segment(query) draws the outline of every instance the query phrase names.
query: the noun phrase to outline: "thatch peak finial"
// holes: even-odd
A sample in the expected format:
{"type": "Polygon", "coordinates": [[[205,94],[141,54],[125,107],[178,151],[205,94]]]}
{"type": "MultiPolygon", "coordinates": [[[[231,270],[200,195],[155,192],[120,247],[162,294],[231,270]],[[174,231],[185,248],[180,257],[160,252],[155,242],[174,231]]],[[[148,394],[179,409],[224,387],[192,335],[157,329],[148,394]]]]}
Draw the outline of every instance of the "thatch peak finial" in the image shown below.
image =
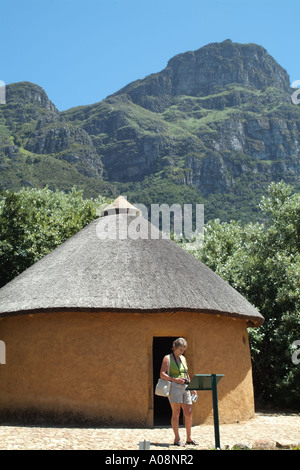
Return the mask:
{"type": "Polygon", "coordinates": [[[101,216],[114,215],[124,213],[126,213],[130,215],[139,216],[141,215],[141,211],[137,208],[127,201],[127,197],[121,195],[116,199],[109,205],[104,208],[101,212],[101,216]]]}

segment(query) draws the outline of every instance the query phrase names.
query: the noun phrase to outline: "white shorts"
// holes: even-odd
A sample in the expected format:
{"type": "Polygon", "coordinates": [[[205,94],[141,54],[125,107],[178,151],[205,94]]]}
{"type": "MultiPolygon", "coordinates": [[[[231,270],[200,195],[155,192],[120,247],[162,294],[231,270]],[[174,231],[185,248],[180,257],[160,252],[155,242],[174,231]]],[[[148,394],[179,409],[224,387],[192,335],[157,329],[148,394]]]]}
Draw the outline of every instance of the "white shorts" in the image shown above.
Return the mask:
{"type": "Polygon", "coordinates": [[[178,403],[192,405],[192,403],[191,394],[189,390],[186,390],[187,385],[185,384],[179,384],[172,382],[171,383],[170,392],[168,397],[171,404],[172,403],[178,403]]]}

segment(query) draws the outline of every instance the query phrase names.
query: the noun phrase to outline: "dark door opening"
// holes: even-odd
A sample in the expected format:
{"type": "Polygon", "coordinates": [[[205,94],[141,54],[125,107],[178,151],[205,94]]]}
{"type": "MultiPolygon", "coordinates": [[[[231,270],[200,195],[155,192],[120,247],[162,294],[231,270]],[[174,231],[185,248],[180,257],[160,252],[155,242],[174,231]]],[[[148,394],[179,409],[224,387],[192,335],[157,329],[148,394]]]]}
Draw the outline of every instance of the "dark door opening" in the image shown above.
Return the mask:
{"type": "MultiPolygon", "coordinates": [[[[164,356],[171,353],[172,349],[172,343],[178,337],[153,337],[153,380],[154,412],[154,426],[163,426],[167,425],[170,426],[171,422],[171,408],[168,397],[161,397],[154,394],[155,387],[160,375],[160,370],[162,361],[164,356]]],[[[180,421],[180,425],[184,424],[183,423],[183,417],[181,409],[180,421]]]]}

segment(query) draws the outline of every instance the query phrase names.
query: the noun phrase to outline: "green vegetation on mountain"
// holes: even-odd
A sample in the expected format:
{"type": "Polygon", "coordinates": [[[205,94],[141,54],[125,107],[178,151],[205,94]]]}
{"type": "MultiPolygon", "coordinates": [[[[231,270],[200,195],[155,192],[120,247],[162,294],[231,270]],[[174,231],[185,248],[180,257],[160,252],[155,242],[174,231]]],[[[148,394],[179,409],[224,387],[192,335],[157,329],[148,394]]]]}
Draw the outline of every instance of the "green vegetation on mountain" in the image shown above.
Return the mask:
{"type": "Polygon", "coordinates": [[[221,43],[210,44],[196,51],[179,54],[171,59],[164,70],[132,83],[100,102],[60,112],[39,86],[26,82],[7,85],[7,105],[0,105],[0,189],[18,190],[24,187],[46,187],[68,191],[75,185],[84,191],[85,197],[95,197],[100,194],[113,198],[121,194],[127,195],[131,201],[146,204],[155,203],[205,203],[205,220],[218,217],[222,220],[240,219],[244,222],[258,218],[257,204],[271,182],[286,181],[296,192],[300,189],[299,166],[300,108],[291,102],[291,90],[287,73],[262,47],[254,44],[237,44],[228,40],[221,43]]]}

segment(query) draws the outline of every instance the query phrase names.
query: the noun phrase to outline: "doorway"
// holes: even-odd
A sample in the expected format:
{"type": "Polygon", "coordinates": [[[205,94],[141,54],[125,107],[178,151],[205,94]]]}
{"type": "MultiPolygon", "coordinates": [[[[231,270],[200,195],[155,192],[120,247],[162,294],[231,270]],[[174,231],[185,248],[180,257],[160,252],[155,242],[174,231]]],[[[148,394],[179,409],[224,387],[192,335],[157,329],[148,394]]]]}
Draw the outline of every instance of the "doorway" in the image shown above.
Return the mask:
{"type": "MultiPolygon", "coordinates": [[[[171,420],[171,407],[168,398],[155,395],[155,387],[157,382],[159,378],[161,365],[163,357],[171,352],[172,348],[173,341],[180,336],[174,337],[153,337],[153,395],[154,399],[153,408],[154,411],[153,416],[153,422],[154,426],[170,426],[171,420]]],[[[183,423],[183,414],[181,409],[180,419],[179,424],[182,425],[183,423]]]]}

